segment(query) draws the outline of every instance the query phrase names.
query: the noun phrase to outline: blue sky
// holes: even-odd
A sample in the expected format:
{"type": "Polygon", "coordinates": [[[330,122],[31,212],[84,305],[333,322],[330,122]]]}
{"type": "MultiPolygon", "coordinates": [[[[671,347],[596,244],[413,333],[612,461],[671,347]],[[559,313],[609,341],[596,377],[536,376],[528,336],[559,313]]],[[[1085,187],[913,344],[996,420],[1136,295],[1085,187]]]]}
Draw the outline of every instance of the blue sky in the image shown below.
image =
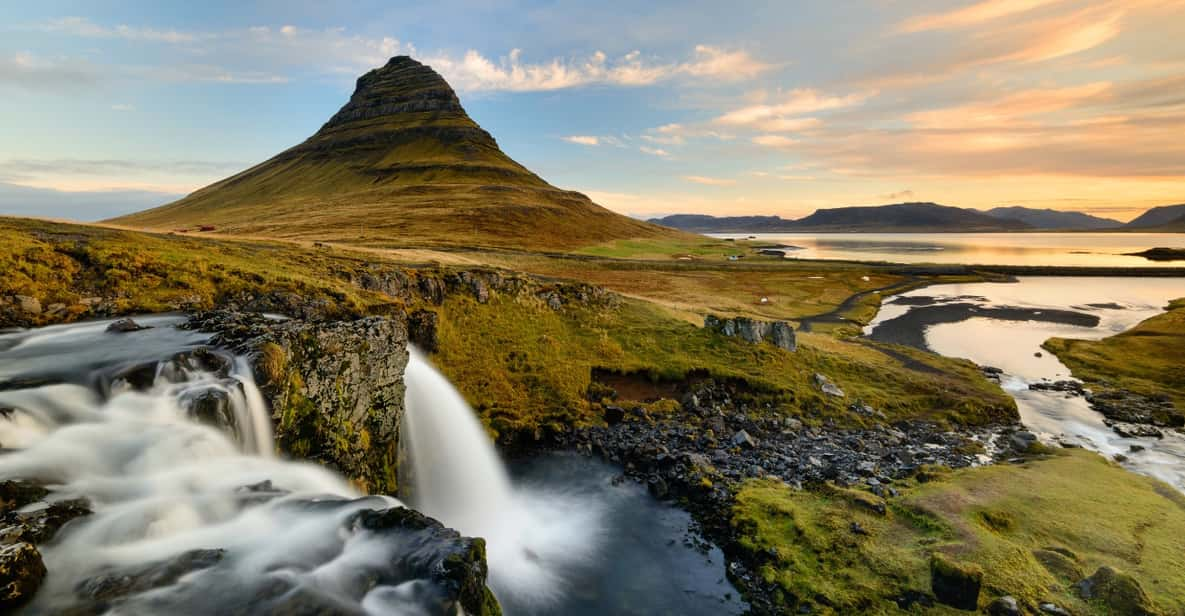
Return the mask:
{"type": "Polygon", "coordinates": [[[800,216],[819,208],[920,199],[980,208],[1009,204],[1084,210],[1125,219],[1147,206],[1185,201],[1185,41],[1185,2],[1178,0],[1046,0],[785,2],[506,2],[460,0],[429,3],[373,2],[42,2],[6,7],[0,49],[0,213],[93,220],[162,203],[269,157],[311,135],[349,97],[355,77],[396,54],[410,54],[438,69],[454,85],[468,111],[515,158],[556,185],[585,192],[606,206],[633,215],[687,212],[800,216]]]}

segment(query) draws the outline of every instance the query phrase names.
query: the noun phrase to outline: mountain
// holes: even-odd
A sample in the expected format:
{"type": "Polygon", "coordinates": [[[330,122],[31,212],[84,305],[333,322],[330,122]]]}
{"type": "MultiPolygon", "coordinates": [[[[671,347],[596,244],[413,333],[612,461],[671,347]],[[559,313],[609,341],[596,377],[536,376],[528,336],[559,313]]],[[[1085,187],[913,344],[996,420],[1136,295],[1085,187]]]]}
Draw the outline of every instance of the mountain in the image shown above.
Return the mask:
{"type": "Polygon", "coordinates": [[[986,214],[998,218],[1022,221],[1037,229],[1058,230],[1092,230],[1117,228],[1123,226],[1122,222],[1078,212],[1028,208],[1019,206],[999,207],[987,211],[986,214]]]}
{"type": "Polygon", "coordinates": [[[310,138],[266,161],[169,204],[109,221],[117,224],[158,229],[203,228],[233,234],[385,246],[413,245],[449,245],[565,249],[617,239],[680,236],[677,232],[613,213],[579,193],[557,189],[503,153],[493,138],[467,115],[454,91],[438,73],[409,57],[399,56],[359,78],[351,99],[310,138]]]}
{"type": "Polygon", "coordinates": [[[1124,228],[1130,230],[1163,230],[1168,230],[1185,231],[1185,204],[1153,207],[1138,217],[1127,223],[1124,228]]]}
{"type": "Polygon", "coordinates": [[[1032,229],[1029,225],[1021,221],[993,217],[979,211],[927,203],[902,203],[889,205],[844,207],[818,210],[809,216],[796,220],[790,220],[775,216],[718,217],[695,215],[675,215],[649,221],[655,223],[688,231],[724,233],[793,232],[797,231],[830,232],[983,232],[1014,231],[1032,229]]]}

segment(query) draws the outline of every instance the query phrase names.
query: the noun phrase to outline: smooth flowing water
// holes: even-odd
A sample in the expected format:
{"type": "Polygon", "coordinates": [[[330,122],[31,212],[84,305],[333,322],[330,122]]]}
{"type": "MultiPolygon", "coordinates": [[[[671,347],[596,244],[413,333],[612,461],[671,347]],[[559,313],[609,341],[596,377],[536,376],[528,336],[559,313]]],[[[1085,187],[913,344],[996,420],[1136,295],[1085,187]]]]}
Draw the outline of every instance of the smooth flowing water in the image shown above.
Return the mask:
{"type": "Polygon", "coordinates": [[[623,480],[609,465],[574,456],[546,456],[519,463],[516,481],[504,467],[490,439],[459,392],[414,348],[407,369],[407,409],[402,428],[402,441],[411,472],[401,483],[412,485],[406,499],[416,508],[469,535],[487,538],[491,585],[508,614],[559,614],[601,616],[605,614],[705,615],[742,613],[744,605],[725,576],[722,553],[713,548],[704,552],[687,543],[692,536],[688,514],[654,501],[640,486],[623,480]]]}
{"type": "Polygon", "coordinates": [[[776,243],[792,247],[786,258],[956,264],[1124,267],[1183,267],[1184,261],[1154,261],[1128,254],[1158,247],[1185,248],[1185,234],[1152,233],[777,233],[773,234],[713,234],[714,237],[738,239],[738,246],[745,242],[776,243]]]}
{"type": "MultiPolygon", "coordinates": [[[[449,610],[422,565],[441,554],[406,531],[377,531],[355,523],[360,515],[403,505],[393,497],[359,495],[345,479],[317,465],[283,459],[274,455],[269,412],[242,358],[195,350],[209,340],[206,334],[176,328],[183,316],[138,318],[152,329],[127,333],[107,333],[107,321],[0,334],[0,479],[35,479],[50,486],[54,503],[84,496],[95,513],[70,522],[41,550],[49,576],[25,614],[53,614],[68,610],[108,614],[323,613],[435,616],[449,610]]],[[[408,411],[403,428],[414,505],[467,535],[487,538],[490,581],[507,614],[739,614],[745,607],[725,578],[722,554],[695,541],[688,514],[660,503],[605,464],[574,456],[547,456],[522,462],[510,474],[471,410],[443,376],[414,350],[406,375],[408,411]]]]}
{"type": "Polygon", "coordinates": [[[1160,312],[1169,300],[1185,296],[1185,279],[1132,278],[1026,277],[1015,283],[974,283],[930,286],[890,298],[866,331],[872,338],[924,347],[943,355],[963,358],[1004,370],[1000,385],[1016,399],[1023,424],[1034,432],[1075,442],[1109,456],[1121,454],[1128,458],[1124,464],[1133,470],[1156,477],[1185,491],[1185,435],[1166,429],[1164,439],[1121,437],[1103,422],[1103,416],[1092,409],[1084,398],[1054,391],[1029,390],[1030,383],[1071,379],[1071,372],[1055,356],[1042,350],[1041,343],[1052,337],[1097,339],[1119,333],[1160,312]]]}

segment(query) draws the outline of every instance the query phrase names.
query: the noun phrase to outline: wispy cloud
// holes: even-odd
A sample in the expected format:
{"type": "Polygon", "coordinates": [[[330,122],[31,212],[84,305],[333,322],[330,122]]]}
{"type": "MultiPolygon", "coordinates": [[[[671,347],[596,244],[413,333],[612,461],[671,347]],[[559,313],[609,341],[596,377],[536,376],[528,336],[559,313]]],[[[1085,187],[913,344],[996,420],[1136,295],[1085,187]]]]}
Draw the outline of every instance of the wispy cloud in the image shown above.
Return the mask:
{"type": "Polygon", "coordinates": [[[940,29],[961,28],[978,25],[990,21],[1016,14],[1030,11],[1045,6],[1064,1],[1062,0],[985,0],[960,9],[939,13],[916,16],[898,25],[899,31],[908,33],[940,29]]]}
{"type": "Polygon", "coordinates": [[[570,143],[587,146],[599,146],[601,141],[597,136],[581,135],[564,136],[562,139],[570,143]]]}
{"type": "Polygon", "coordinates": [[[101,80],[101,76],[94,66],[84,61],[41,57],[26,53],[17,53],[5,56],[0,55],[0,87],[6,86],[28,91],[71,91],[94,85],[101,80]]]}
{"type": "Polygon", "coordinates": [[[106,26],[94,23],[81,17],[65,17],[51,20],[41,25],[40,29],[47,32],[56,33],[62,33],[78,36],[96,38],[115,38],[142,41],[149,41],[171,43],[186,43],[195,41],[202,38],[208,38],[213,35],[174,30],[137,27],[122,24],[113,26],[106,26]]]}
{"type": "Polygon", "coordinates": [[[682,178],[693,183],[712,186],[731,186],[737,183],[735,179],[719,178],[695,175],[686,175],[682,178]]]}
{"type": "Polygon", "coordinates": [[[647,146],[639,146],[638,150],[643,153],[651,155],[665,158],[670,156],[670,152],[664,149],[660,148],[655,148],[647,146]]]}
{"type": "Polygon", "coordinates": [[[748,105],[728,112],[716,118],[715,123],[728,126],[742,126],[768,130],[800,130],[818,125],[819,121],[815,118],[792,118],[799,115],[850,107],[859,105],[876,94],[875,90],[838,96],[826,94],[812,88],[803,88],[790,91],[777,102],[748,105]]]}
{"type": "Polygon", "coordinates": [[[798,141],[783,135],[766,134],[752,137],[751,141],[755,144],[766,147],[773,148],[787,148],[798,143],[798,141]]]}

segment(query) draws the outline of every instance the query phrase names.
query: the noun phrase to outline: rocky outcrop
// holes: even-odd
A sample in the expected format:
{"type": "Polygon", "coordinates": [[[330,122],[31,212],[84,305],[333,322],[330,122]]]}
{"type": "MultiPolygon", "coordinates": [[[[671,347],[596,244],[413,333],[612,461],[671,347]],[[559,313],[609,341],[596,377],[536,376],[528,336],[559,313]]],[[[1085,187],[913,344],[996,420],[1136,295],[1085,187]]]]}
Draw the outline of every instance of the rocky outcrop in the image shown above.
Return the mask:
{"type": "Polygon", "coordinates": [[[0,545],[0,612],[8,613],[28,601],[40,586],[46,571],[39,552],[34,545],[24,542],[0,545]]]}
{"type": "Polygon", "coordinates": [[[278,448],[294,457],[315,460],[340,472],[370,492],[396,493],[398,432],[404,409],[403,371],[406,365],[408,337],[405,323],[400,317],[374,317],[342,322],[279,321],[252,314],[219,312],[196,315],[190,326],[218,333],[213,344],[226,346],[248,357],[257,383],[271,409],[278,448]]]}
{"type": "Polygon", "coordinates": [[[1084,600],[1104,607],[1107,613],[1117,616],[1158,616],[1160,613],[1137,581],[1132,577],[1107,566],[1103,566],[1090,576],[1077,583],[1075,587],[1080,597],[1084,600]]]}
{"type": "Polygon", "coordinates": [[[983,575],[983,571],[976,566],[958,563],[942,553],[933,553],[930,565],[932,591],[939,602],[959,609],[972,611],[977,610],[983,575]]]}
{"type": "Polygon", "coordinates": [[[745,317],[723,318],[712,315],[708,315],[705,319],[704,326],[725,336],[732,337],[738,337],[751,343],[756,344],[764,341],[788,351],[794,352],[797,348],[795,333],[791,325],[784,321],[763,321],[745,317]]]}

